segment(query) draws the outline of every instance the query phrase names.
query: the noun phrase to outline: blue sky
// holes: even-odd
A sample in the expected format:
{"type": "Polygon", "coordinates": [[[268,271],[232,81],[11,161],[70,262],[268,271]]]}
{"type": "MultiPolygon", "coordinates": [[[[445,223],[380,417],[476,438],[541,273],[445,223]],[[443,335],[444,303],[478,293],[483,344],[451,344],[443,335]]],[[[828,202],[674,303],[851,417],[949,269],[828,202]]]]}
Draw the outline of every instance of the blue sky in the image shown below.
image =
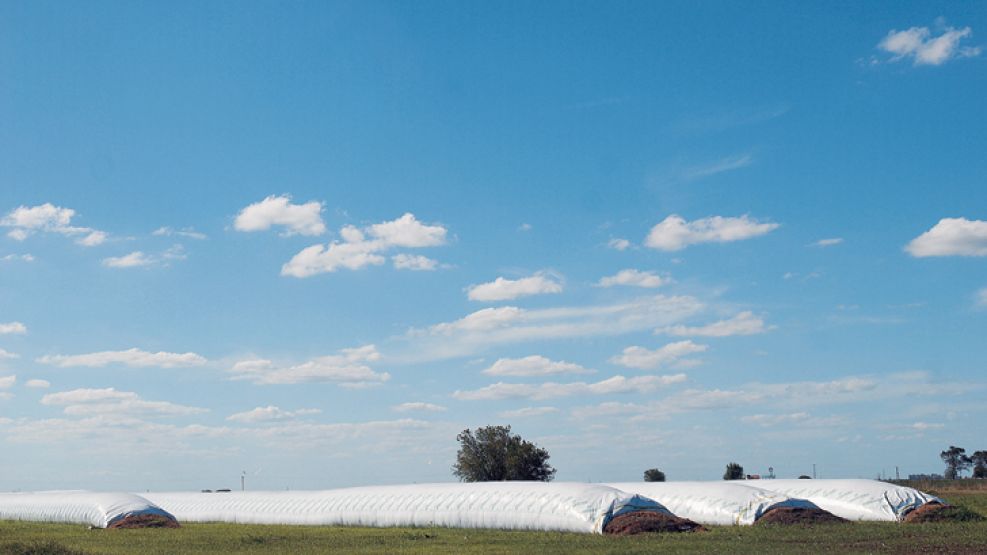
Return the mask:
{"type": "Polygon", "coordinates": [[[938,452],[952,444],[982,450],[987,319],[987,52],[987,1],[782,6],[723,3],[260,3],[30,3],[0,5],[0,446],[0,488],[189,489],[234,486],[244,470],[252,487],[280,489],[450,480],[458,430],[504,423],[549,450],[561,480],[630,481],[657,465],[672,479],[716,479],[728,461],[789,477],[812,471],[832,477],[939,471],[938,452]]]}

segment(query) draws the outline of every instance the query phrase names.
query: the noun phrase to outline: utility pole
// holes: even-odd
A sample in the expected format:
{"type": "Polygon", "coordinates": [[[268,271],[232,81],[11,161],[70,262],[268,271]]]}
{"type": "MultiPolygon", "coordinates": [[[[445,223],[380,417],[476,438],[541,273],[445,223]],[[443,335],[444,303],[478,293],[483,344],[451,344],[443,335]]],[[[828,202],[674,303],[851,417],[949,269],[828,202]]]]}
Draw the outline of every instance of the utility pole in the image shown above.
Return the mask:
{"type": "Polygon", "coordinates": [[[900,477],[899,468],[896,464],[895,468],[896,480],[900,480],[900,477]]]}
{"type": "Polygon", "coordinates": [[[813,479],[816,479],[816,463],[814,463],[812,464],[813,472],[813,479]]]}
{"type": "Polygon", "coordinates": [[[245,491],[245,478],[246,472],[244,469],[241,474],[241,491],[245,491]]]}

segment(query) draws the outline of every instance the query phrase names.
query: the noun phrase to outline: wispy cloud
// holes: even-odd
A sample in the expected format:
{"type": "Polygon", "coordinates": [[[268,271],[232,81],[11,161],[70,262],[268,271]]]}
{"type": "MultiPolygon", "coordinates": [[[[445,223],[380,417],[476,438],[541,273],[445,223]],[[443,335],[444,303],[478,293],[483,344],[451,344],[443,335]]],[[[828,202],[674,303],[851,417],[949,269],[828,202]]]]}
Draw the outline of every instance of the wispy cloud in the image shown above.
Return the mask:
{"type": "Polygon", "coordinates": [[[912,27],[904,31],[891,30],[877,46],[880,50],[891,54],[890,63],[910,59],[915,66],[924,65],[939,66],[952,59],[978,56],[982,51],[981,47],[960,46],[961,41],[972,36],[972,30],[969,26],[959,29],[943,25],[940,23],[939,35],[935,35],[928,27],[912,27]]]}
{"type": "Polygon", "coordinates": [[[392,409],[397,412],[443,412],[447,410],[447,408],[443,406],[426,402],[406,402],[393,406],[392,409]]]}
{"type": "Polygon", "coordinates": [[[20,322],[16,321],[11,321],[13,322],[0,323],[0,335],[11,334],[26,334],[28,330],[27,326],[20,322]]]}
{"type": "Polygon", "coordinates": [[[170,227],[161,227],[152,232],[152,235],[168,237],[175,236],[198,240],[204,240],[208,237],[203,233],[197,231],[191,227],[182,228],[177,230],[170,227]]]}
{"type": "Polygon", "coordinates": [[[79,389],[58,393],[47,394],[40,400],[43,405],[62,406],[64,414],[76,416],[110,415],[117,416],[151,415],[162,416],[181,416],[208,412],[207,409],[180,405],[164,401],[146,401],[134,392],[119,391],[113,388],[104,389],[79,389]]]}
{"type": "Polygon", "coordinates": [[[682,362],[682,358],[694,354],[704,352],[708,349],[707,345],[697,344],[689,340],[685,340],[668,344],[654,350],[650,350],[639,346],[632,346],[625,348],[621,354],[610,359],[612,363],[631,368],[650,370],[682,362]]]}
{"type": "Polygon", "coordinates": [[[498,413],[498,416],[502,418],[529,418],[558,413],[560,409],[550,406],[539,406],[537,407],[526,407],[518,409],[502,411],[498,413]]]}
{"type": "Polygon", "coordinates": [[[235,422],[248,423],[277,422],[295,419],[302,416],[319,414],[323,411],[319,409],[300,409],[293,411],[285,411],[276,406],[271,405],[264,407],[258,407],[252,410],[233,414],[227,417],[226,420],[235,422]]]}
{"type": "Polygon", "coordinates": [[[686,336],[720,337],[751,335],[764,333],[773,328],[766,326],[763,319],[756,316],[750,311],[743,311],[731,318],[702,326],[694,327],[678,325],[656,329],[654,333],[688,337],[686,336]]]}
{"type": "Polygon", "coordinates": [[[171,261],[180,260],[185,260],[187,256],[184,246],[177,244],[158,254],[147,254],[142,251],[135,251],[123,256],[117,257],[109,257],[102,260],[102,264],[109,268],[123,269],[148,267],[155,266],[168,266],[171,261]]]}
{"type": "Polygon", "coordinates": [[[671,281],[670,278],[660,276],[651,271],[642,271],[635,269],[624,269],[614,275],[601,278],[597,284],[599,287],[628,286],[647,288],[656,288],[665,285],[671,281]]]}
{"type": "Polygon", "coordinates": [[[824,238],[826,239],[821,239],[812,243],[811,246],[816,247],[822,248],[834,246],[844,243],[844,238],[824,238]]]}
{"type": "Polygon", "coordinates": [[[515,376],[520,377],[543,376],[562,374],[581,374],[594,372],[577,364],[563,361],[553,361],[538,354],[521,358],[500,358],[493,365],[482,371],[483,374],[493,376],[515,376]]]}
{"type": "Polygon", "coordinates": [[[743,154],[722,158],[711,163],[690,168],[682,172],[681,177],[688,181],[696,180],[739,169],[749,166],[753,163],[753,157],[748,154],[743,154]]]}
{"type": "Polygon", "coordinates": [[[724,243],[744,240],[764,235],[778,228],[780,224],[760,222],[746,215],[735,217],[714,216],[689,222],[677,215],[672,214],[652,228],[645,240],[645,246],[664,251],[679,251],[691,245],[706,243],[724,243]]]}
{"type": "Polygon", "coordinates": [[[608,242],[607,246],[612,249],[619,251],[624,251],[631,247],[631,244],[629,240],[622,238],[611,238],[608,242]]]}
{"type": "Polygon", "coordinates": [[[524,398],[537,400],[578,395],[598,395],[628,393],[647,393],[662,387],[683,382],[687,379],[685,373],[666,376],[642,376],[629,378],[619,375],[594,383],[579,382],[561,383],[548,382],[540,384],[496,383],[476,390],[456,391],[452,397],[461,400],[495,400],[513,398],[524,398]]]}
{"type": "Polygon", "coordinates": [[[539,272],[531,276],[513,280],[498,276],[494,281],[470,286],[467,289],[468,299],[475,301],[499,301],[516,299],[521,297],[544,294],[554,294],[561,293],[563,289],[561,277],[546,272],[539,272]]]}
{"type": "Polygon", "coordinates": [[[279,365],[270,360],[262,359],[249,359],[236,362],[230,370],[233,380],[246,380],[256,384],[287,384],[328,382],[337,383],[343,386],[358,387],[385,382],[390,379],[390,374],[383,372],[375,372],[368,364],[380,360],[381,356],[373,344],[356,348],[342,349],[338,354],[323,356],[296,365],[279,365]]]}
{"type": "Polygon", "coordinates": [[[124,351],[105,351],[76,355],[47,355],[37,359],[39,363],[63,367],[102,367],[114,364],[119,364],[131,367],[147,367],[170,368],[201,366],[207,363],[207,359],[193,352],[180,353],[164,352],[149,352],[136,348],[132,348],[124,351]]]}
{"type": "Polygon", "coordinates": [[[702,309],[704,305],[694,297],[656,295],[610,304],[540,309],[533,310],[510,306],[481,309],[455,321],[436,324],[425,328],[412,328],[404,337],[408,353],[397,357],[412,361],[432,360],[472,355],[496,345],[544,340],[595,336],[612,336],[671,324],[682,321],[702,309]]]}

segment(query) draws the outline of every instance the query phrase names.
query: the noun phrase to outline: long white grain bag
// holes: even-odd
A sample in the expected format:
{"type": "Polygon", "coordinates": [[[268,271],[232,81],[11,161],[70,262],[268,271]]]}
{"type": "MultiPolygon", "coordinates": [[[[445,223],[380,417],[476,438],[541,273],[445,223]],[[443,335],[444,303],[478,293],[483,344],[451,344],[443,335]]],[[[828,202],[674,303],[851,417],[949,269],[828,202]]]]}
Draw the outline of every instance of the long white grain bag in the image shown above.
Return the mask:
{"type": "Polygon", "coordinates": [[[790,507],[817,509],[816,505],[804,499],[795,499],[785,495],[740,483],[741,482],[631,482],[606,484],[618,489],[648,497],[660,503],[677,516],[689,519],[704,525],[751,525],[764,514],[775,508],[790,507]]]}
{"type": "Polygon", "coordinates": [[[785,479],[758,481],[756,486],[792,497],[807,499],[821,508],[848,520],[887,521],[901,521],[907,513],[928,503],[945,503],[940,499],[915,489],[874,480],[856,479],[785,479]]]}
{"type": "Polygon", "coordinates": [[[229,522],[236,523],[391,527],[395,526],[481,528],[601,533],[610,519],[625,513],[640,511],[670,514],[668,510],[650,499],[601,485],[573,483],[513,482],[486,482],[482,483],[444,483],[364,487],[319,491],[267,491],[218,493],[174,492],[141,494],[175,515],[180,522],[229,522]]]}
{"type": "Polygon", "coordinates": [[[12,520],[40,522],[85,524],[97,528],[107,528],[129,517],[141,516],[145,515],[159,517],[174,521],[174,517],[144,498],[130,493],[105,493],[73,490],[75,491],[62,491],[0,493],[0,520],[12,520]]]}

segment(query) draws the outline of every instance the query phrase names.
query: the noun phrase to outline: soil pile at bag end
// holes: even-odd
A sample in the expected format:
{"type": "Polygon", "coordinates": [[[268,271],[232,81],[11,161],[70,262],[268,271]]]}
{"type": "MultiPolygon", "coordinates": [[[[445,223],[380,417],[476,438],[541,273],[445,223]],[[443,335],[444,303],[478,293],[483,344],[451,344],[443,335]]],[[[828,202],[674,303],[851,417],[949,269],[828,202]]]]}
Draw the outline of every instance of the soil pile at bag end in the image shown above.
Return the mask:
{"type": "Polygon", "coordinates": [[[180,528],[179,524],[175,519],[163,515],[149,514],[137,514],[128,516],[115,520],[106,527],[109,529],[125,529],[148,528],[180,528]]]}
{"type": "Polygon", "coordinates": [[[907,513],[903,520],[908,523],[951,522],[976,521],[977,523],[986,519],[979,514],[965,508],[937,503],[927,503],[907,513]]]}
{"type": "Polygon", "coordinates": [[[816,508],[798,507],[778,507],[765,512],[762,516],[756,520],[755,524],[788,525],[807,525],[837,523],[845,523],[849,521],[824,510],[816,508]]]}
{"type": "Polygon", "coordinates": [[[682,532],[705,531],[706,529],[693,521],[668,514],[646,511],[634,511],[612,518],[604,528],[603,533],[609,535],[631,535],[644,533],[665,532],[682,532]]]}

